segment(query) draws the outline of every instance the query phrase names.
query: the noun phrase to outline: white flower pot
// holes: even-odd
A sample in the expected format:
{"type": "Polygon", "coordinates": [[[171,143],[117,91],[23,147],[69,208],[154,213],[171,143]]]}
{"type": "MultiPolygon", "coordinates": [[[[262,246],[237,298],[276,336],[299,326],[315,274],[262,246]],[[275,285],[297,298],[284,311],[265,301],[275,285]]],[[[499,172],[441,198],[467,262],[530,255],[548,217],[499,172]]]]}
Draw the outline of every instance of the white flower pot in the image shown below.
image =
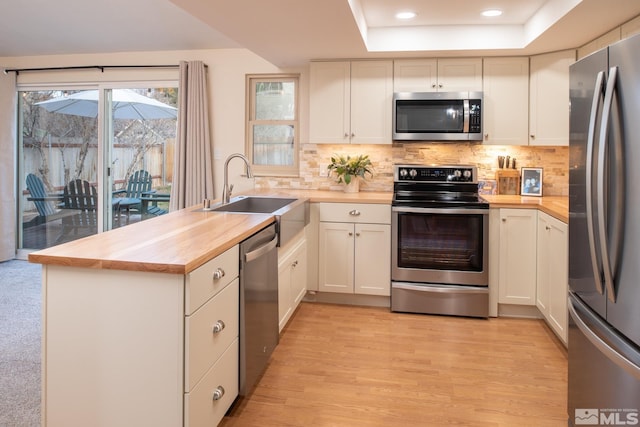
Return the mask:
{"type": "Polygon", "coordinates": [[[355,193],[359,192],[359,179],[355,177],[353,177],[350,182],[349,184],[345,184],[344,188],[344,192],[347,193],[355,193]]]}

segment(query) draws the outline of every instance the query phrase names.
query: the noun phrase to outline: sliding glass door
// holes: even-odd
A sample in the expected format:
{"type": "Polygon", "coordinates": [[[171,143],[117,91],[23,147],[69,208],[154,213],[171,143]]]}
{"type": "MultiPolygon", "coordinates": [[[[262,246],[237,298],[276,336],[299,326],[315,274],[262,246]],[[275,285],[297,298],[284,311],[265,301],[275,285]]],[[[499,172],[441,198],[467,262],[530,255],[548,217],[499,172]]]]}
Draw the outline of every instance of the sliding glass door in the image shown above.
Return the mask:
{"type": "Polygon", "coordinates": [[[172,149],[175,138],[177,110],[177,88],[76,88],[71,89],[63,88],[21,91],[19,99],[18,218],[18,249],[28,250],[45,248],[164,214],[168,209],[172,164],[172,149]]]}

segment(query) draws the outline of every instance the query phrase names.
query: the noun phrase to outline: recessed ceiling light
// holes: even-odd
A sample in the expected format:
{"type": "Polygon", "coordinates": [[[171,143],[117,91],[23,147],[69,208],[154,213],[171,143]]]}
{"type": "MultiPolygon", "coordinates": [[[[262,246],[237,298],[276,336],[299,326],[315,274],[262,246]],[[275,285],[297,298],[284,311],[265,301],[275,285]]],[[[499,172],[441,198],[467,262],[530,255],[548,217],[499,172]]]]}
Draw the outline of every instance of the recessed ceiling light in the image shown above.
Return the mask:
{"type": "Polygon", "coordinates": [[[490,9],[482,12],[482,16],[489,17],[494,17],[502,15],[502,10],[496,9],[490,9]]]}
{"type": "Polygon", "coordinates": [[[414,18],[416,16],[416,12],[406,11],[404,12],[400,12],[395,15],[395,16],[397,19],[406,20],[414,18]]]}

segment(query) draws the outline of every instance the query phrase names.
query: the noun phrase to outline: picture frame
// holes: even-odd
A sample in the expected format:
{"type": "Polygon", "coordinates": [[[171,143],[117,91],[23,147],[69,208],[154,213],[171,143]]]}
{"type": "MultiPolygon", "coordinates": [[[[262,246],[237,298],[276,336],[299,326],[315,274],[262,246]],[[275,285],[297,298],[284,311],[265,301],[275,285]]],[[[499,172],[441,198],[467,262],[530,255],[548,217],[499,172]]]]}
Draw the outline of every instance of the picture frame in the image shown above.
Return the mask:
{"type": "Polygon", "coordinates": [[[521,196],[542,196],[543,176],[543,168],[535,167],[521,167],[521,196]]]}

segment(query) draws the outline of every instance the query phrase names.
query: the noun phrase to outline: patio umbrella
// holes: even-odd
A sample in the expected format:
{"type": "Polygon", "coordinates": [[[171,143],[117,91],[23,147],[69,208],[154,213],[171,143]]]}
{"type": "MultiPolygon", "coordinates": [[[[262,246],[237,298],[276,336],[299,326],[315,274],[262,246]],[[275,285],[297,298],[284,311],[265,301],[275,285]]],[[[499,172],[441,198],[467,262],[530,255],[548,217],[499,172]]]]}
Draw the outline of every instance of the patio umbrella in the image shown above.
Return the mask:
{"type": "MultiPolygon", "coordinates": [[[[157,119],[172,119],[177,117],[177,110],[176,108],[153,99],[139,94],[129,89],[112,89],[112,99],[114,114],[114,119],[138,119],[142,120],[157,119]]],[[[97,117],[98,113],[98,90],[89,90],[78,92],[73,94],[36,103],[50,112],[87,117],[97,117]]]]}

